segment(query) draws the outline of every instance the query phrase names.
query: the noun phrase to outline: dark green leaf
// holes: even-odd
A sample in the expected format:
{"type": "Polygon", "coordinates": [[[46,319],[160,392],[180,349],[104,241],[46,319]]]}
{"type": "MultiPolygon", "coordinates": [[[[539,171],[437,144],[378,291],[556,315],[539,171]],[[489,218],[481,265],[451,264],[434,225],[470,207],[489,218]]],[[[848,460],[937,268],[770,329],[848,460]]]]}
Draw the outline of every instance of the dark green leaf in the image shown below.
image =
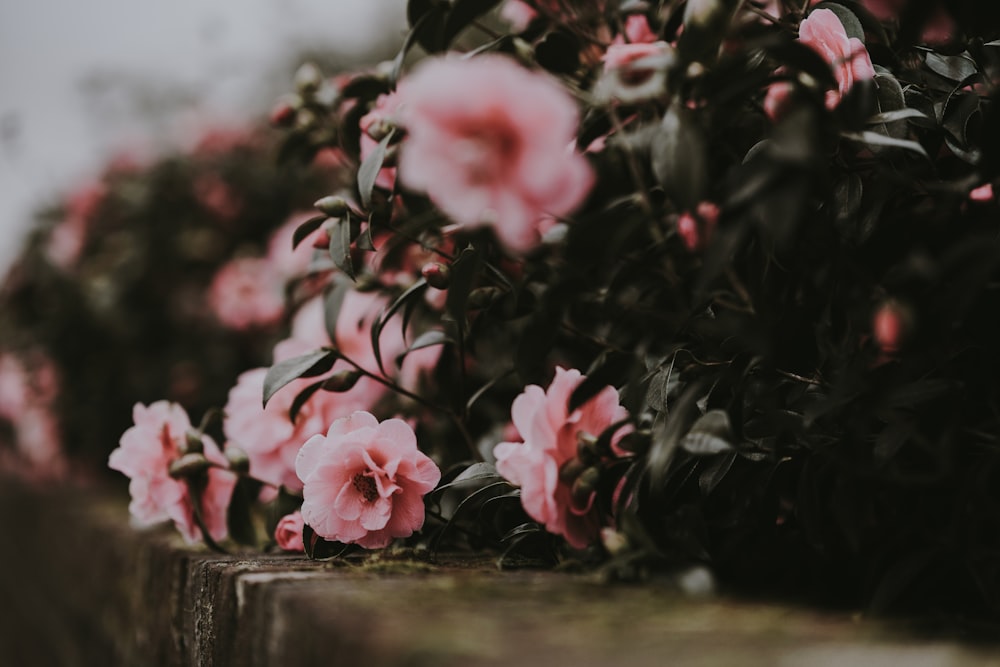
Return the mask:
{"type": "Polygon", "coordinates": [[[324,215],[320,215],[312,218],[299,225],[295,230],[293,234],[293,249],[297,248],[303,240],[317,230],[328,218],[324,215]]]}
{"type": "Polygon", "coordinates": [[[928,50],[925,54],[925,62],[928,68],[940,75],[956,83],[961,82],[979,71],[974,60],[964,55],[946,55],[928,50]]]}
{"type": "Polygon", "coordinates": [[[699,476],[699,488],[704,496],[710,495],[718,485],[730,471],[737,457],[737,452],[733,451],[729,451],[717,458],[706,468],[702,472],[699,476]]]}
{"type": "Polygon", "coordinates": [[[875,132],[869,131],[861,132],[846,132],[841,135],[846,139],[859,142],[870,146],[877,147],[881,146],[899,148],[917,153],[926,158],[930,159],[926,151],[921,144],[915,141],[898,139],[875,132]]]}
{"type": "Polygon", "coordinates": [[[414,351],[438,345],[454,344],[454,340],[447,336],[444,331],[434,329],[427,331],[417,337],[404,353],[398,356],[396,360],[396,365],[400,366],[407,355],[414,351]]]}
{"type": "Polygon", "coordinates": [[[499,4],[501,0],[453,0],[452,7],[445,22],[444,33],[444,41],[446,45],[451,43],[458,34],[480,16],[486,13],[499,4]]]}
{"type": "Polygon", "coordinates": [[[451,266],[451,281],[447,292],[445,309],[448,315],[464,334],[467,327],[466,311],[469,294],[473,288],[477,279],[481,262],[481,257],[478,250],[471,246],[462,250],[451,266]]]}
{"type": "Polygon", "coordinates": [[[503,481],[503,479],[497,472],[495,467],[492,463],[484,462],[477,462],[470,466],[448,483],[439,486],[431,492],[436,493],[458,486],[463,486],[467,485],[471,482],[481,482],[488,481],[491,483],[498,481],[503,481]]]}
{"type": "Polygon", "coordinates": [[[693,210],[705,197],[708,181],[707,145],[701,128],[691,111],[685,108],[678,102],[670,107],[653,136],[651,144],[653,172],[659,183],[682,209],[693,210]]]}
{"type": "Polygon", "coordinates": [[[413,13],[409,14],[412,26],[394,60],[390,76],[390,83],[394,88],[399,77],[405,57],[414,44],[419,44],[429,53],[435,53],[444,49],[444,25],[448,9],[448,3],[434,2],[430,0],[419,0],[415,2],[410,2],[410,6],[417,6],[413,13]]]}
{"type": "Polygon", "coordinates": [[[373,323],[371,330],[371,342],[379,371],[384,375],[385,373],[380,346],[380,340],[381,333],[389,319],[395,315],[398,310],[425,290],[427,286],[425,279],[421,278],[405,291],[380,313],[373,323]]]}
{"type": "Polygon", "coordinates": [[[294,424],[301,409],[313,394],[322,387],[325,381],[319,381],[309,385],[297,394],[292,403],[289,409],[288,418],[294,424]]]}
{"type": "Polygon", "coordinates": [[[353,281],[356,277],[353,258],[351,252],[351,221],[349,216],[335,222],[330,230],[329,253],[333,263],[353,281]]]}
{"type": "Polygon", "coordinates": [[[253,502],[259,489],[259,484],[252,480],[242,477],[237,483],[231,496],[227,511],[227,523],[229,535],[233,540],[242,545],[258,547],[257,533],[251,515],[253,502]]]}
{"type": "Polygon", "coordinates": [[[265,375],[263,394],[263,401],[264,407],[274,394],[283,387],[295,380],[302,377],[313,377],[329,371],[339,356],[336,351],[328,348],[324,348],[280,362],[270,367],[265,375]]]}
{"type": "Polygon", "coordinates": [[[731,436],[731,426],[728,413],[723,410],[711,410],[696,420],[689,431],[680,442],[680,447],[690,453],[699,456],[712,455],[733,449],[729,440],[731,436]]]}
{"type": "Polygon", "coordinates": [[[362,206],[366,210],[370,209],[372,201],[372,193],[379,173],[382,168],[389,145],[395,134],[395,130],[392,130],[382,139],[371,153],[364,159],[359,168],[357,177],[359,193],[362,206]]]}

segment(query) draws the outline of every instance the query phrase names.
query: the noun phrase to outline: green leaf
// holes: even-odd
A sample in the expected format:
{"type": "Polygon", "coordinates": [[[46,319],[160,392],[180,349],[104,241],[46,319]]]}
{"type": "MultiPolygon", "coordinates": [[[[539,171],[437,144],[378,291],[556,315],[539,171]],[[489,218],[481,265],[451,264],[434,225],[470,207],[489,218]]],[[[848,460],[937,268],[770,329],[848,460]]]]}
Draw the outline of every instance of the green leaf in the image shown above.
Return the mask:
{"type": "Polygon", "coordinates": [[[731,437],[731,426],[728,413],[723,410],[711,410],[697,419],[688,432],[680,441],[680,447],[688,452],[697,456],[713,455],[733,449],[729,441],[731,437]]]}
{"type": "Polygon", "coordinates": [[[451,43],[458,34],[479,17],[492,9],[499,4],[501,0],[454,0],[444,25],[444,41],[446,45],[451,43]]]}
{"type": "Polygon", "coordinates": [[[915,141],[899,139],[870,131],[864,131],[862,132],[845,132],[840,135],[846,139],[866,144],[870,146],[880,146],[900,148],[906,150],[917,153],[926,158],[930,159],[926,151],[921,144],[915,141]]]}
{"type": "Polygon", "coordinates": [[[405,291],[380,313],[373,323],[371,330],[371,343],[379,371],[384,375],[386,374],[382,358],[379,340],[383,329],[392,316],[409,301],[426,289],[427,285],[425,279],[421,278],[405,291]]]}
{"type": "Polygon", "coordinates": [[[451,266],[451,281],[447,292],[445,309],[450,318],[457,324],[460,330],[464,333],[467,328],[467,322],[466,313],[468,298],[478,276],[481,257],[478,250],[471,246],[462,250],[451,266]]]}
{"type": "Polygon", "coordinates": [[[484,462],[477,462],[468,467],[451,481],[434,489],[431,493],[438,493],[450,488],[467,485],[471,482],[480,482],[488,480],[494,482],[503,480],[492,463],[484,462]]]}
{"type": "Polygon", "coordinates": [[[254,547],[258,547],[258,537],[251,515],[253,503],[259,489],[259,483],[244,477],[238,480],[231,496],[227,511],[227,523],[229,536],[239,544],[254,547]]]}
{"type": "Polygon", "coordinates": [[[306,523],[303,527],[303,542],[307,557],[312,560],[322,560],[340,557],[353,547],[352,545],[328,541],[321,537],[306,523]]]}
{"type": "Polygon", "coordinates": [[[294,424],[299,413],[306,402],[324,385],[325,381],[319,381],[309,385],[297,394],[290,406],[288,416],[289,420],[294,424]]]}
{"type": "Polygon", "coordinates": [[[978,72],[977,64],[969,57],[962,55],[945,55],[929,50],[925,53],[925,63],[930,70],[956,83],[961,82],[978,72]]]}
{"type": "Polygon", "coordinates": [[[906,119],[914,118],[929,119],[925,114],[915,109],[909,108],[903,108],[892,111],[888,111],[876,114],[870,117],[866,122],[870,125],[875,125],[889,123],[906,119]]]}
{"type": "Polygon", "coordinates": [[[397,367],[401,365],[406,356],[414,351],[434,346],[452,344],[456,342],[447,335],[443,330],[428,330],[416,338],[406,351],[397,357],[396,362],[397,367]]]}
{"type": "Polygon", "coordinates": [[[707,144],[700,126],[690,110],[683,107],[679,101],[675,101],[665,115],[653,136],[651,144],[653,172],[659,183],[681,208],[692,210],[704,199],[708,183],[707,144]]]}
{"type": "Polygon", "coordinates": [[[351,223],[350,216],[336,221],[330,231],[329,254],[334,264],[352,280],[356,279],[353,258],[351,252],[351,223]]]}
{"type": "Polygon", "coordinates": [[[399,77],[405,57],[414,44],[419,44],[429,53],[435,53],[444,49],[444,26],[448,8],[447,2],[442,3],[429,0],[411,1],[408,7],[408,14],[412,28],[404,39],[402,46],[394,59],[390,75],[390,83],[394,88],[399,77]]]}
{"type": "Polygon", "coordinates": [[[395,128],[382,139],[376,147],[364,160],[359,167],[357,179],[360,198],[363,208],[367,210],[371,207],[373,190],[379,173],[382,168],[389,145],[395,134],[395,128]]]}
{"type": "Polygon", "coordinates": [[[730,471],[737,457],[737,451],[728,451],[724,455],[719,457],[708,466],[699,476],[699,487],[703,495],[707,496],[712,493],[717,486],[730,471]]]}
{"type": "Polygon", "coordinates": [[[353,288],[352,284],[344,279],[334,281],[334,283],[324,292],[324,321],[327,334],[331,341],[336,341],[336,326],[338,317],[344,300],[346,296],[353,288]]]}
{"type": "Polygon", "coordinates": [[[324,348],[280,362],[270,367],[265,376],[263,392],[263,404],[265,408],[268,402],[278,390],[295,380],[302,377],[314,377],[330,370],[338,357],[338,353],[334,349],[324,348]]]}
{"type": "Polygon", "coordinates": [[[318,229],[328,218],[324,215],[320,215],[309,219],[298,226],[293,233],[293,240],[292,249],[298,248],[302,241],[318,229]]]}

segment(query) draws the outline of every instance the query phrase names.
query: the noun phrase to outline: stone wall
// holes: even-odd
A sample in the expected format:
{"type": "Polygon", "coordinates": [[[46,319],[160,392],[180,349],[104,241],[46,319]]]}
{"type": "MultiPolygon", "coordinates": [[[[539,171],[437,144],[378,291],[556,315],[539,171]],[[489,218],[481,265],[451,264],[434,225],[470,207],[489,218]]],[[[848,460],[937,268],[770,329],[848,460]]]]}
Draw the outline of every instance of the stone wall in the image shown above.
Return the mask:
{"type": "Polygon", "coordinates": [[[171,530],[137,531],[129,527],[124,500],[87,492],[37,493],[0,480],[0,666],[193,665],[204,666],[253,665],[464,666],[512,664],[518,667],[708,665],[831,665],[1000,665],[1000,657],[986,649],[908,638],[855,615],[722,599],[696,601],[682,598],[667,585],[606,586],[587,576],[535,571],[500,572],[488,559],[448,565],[384,559],[364,565],[331,565],[283,555],[222,556],[186,547],[171,530]]]}

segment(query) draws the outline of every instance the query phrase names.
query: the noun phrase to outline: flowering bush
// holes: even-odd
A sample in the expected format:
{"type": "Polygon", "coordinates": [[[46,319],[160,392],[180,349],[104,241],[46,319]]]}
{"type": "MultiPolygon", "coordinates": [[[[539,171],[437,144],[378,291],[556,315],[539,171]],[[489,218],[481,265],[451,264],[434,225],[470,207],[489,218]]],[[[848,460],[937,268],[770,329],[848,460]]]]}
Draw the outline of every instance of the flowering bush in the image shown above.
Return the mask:
{"type": "MultiPolygon", "coordinates": [[[[903,606],[984,614],[1000,612],[1000,412],[995,368],[1000,368],[1000,252],[994,191],[1000,172],[1000,21],[975,2],[652,0],[644,2],[514,1],[478,0],[409,0],[410,30],[395,61],[329,80],[307,65],[271,118],[287,129],[284,155],[336,155],[343,172],[288,239],[288,247],[325,248],[322,260],[307,266],[309,295],[292,293],[293,333],[273,347],[272,366],[242,374],[225,409],[226,466],[239,477],[229,509],[230,535],[239,542],[303,550],[312,557],[336,556],[399,542],[439,549],[486,549],[543,563],[574,558],[622,578],[704,562],[730,586],[798,593],[885,610],[903,606]]],[[[213,290],[222,311],[265,326],[254,307],[264,286],[213,290]]],[[[226,208],[231,197],[207,180],[196,197],[208,209],[226,208]]],[[[59,263],[71,262],[73,243],[60,240],[59,263]]]]}

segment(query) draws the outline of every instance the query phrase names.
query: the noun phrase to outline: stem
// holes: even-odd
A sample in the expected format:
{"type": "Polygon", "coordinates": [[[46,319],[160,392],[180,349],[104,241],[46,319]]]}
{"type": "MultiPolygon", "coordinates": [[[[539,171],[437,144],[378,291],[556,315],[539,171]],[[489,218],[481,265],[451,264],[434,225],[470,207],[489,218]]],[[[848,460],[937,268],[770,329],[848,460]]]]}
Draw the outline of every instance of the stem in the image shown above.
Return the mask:
{"type": "MultiPolygon", "coordinates": [[[[463,419],[453,410],[427,400],[419,395],[404,388],[392,380],[363,368],[358,363],[341,353],[340,358],[347,362],[363,375],[376,381],[398,394],[406,397],[422,405],[427,408],[449,417],[458,429],[470,451],[476,460],[480,461],[485,460],[476,448],[471,436],[465,426],[463,419]]],[[[462,375],[464,376],[464,369],[462,375]]]]}

